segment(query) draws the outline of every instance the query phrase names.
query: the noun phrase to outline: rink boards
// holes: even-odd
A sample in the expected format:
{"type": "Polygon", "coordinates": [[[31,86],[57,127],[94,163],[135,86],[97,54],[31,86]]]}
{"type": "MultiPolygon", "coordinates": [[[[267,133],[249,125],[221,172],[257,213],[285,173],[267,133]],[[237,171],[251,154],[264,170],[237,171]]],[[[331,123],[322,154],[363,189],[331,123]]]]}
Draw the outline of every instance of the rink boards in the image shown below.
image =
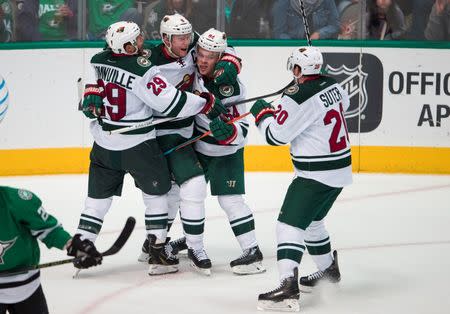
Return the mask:
{"type": "MultiPolygon", "coordinates": [[[[351,95],[351,105],[346,115],[351,138],[354,172],[450,173],[450,63],[443,61],[448,59],[448,47],[436,45],[432,48],[426,48],[419,43],[395,47],[372,47],[366,43],[353,42],[354,47],[344,47],[341,42],[321,42],[325,62],[324,67],[329,75],[334,76],[351,95]]],[[[90,57],[100,50],[101,43],[90,43],[91,48],[86,48],[86,44],[47,45],[39,44],[10,45],[0,51],[0,74],[5,78],[9,91],[9,112],[0,125],[0,175],[75,173],[87,172],[90,146],[92,142],[88,127],[89,120],[77,110],[77,98],[76,79],[81,76],[86,83],[94,80],[89,64],[90,57]]],[[[252,42],[240,42],[235,46],[243,61],[242,79],[248,87],[248,98],[276,91],[287,84],[291,78],[286,69],[286,59],[297,42],[262,41],[256,44],[252,42]]],[[[265,144],[253,126],[249,133],[249,145],[246,149],[246,171],[292,171],[292,165],[289,158],[288,147],[271,147],[265,144]]]]}

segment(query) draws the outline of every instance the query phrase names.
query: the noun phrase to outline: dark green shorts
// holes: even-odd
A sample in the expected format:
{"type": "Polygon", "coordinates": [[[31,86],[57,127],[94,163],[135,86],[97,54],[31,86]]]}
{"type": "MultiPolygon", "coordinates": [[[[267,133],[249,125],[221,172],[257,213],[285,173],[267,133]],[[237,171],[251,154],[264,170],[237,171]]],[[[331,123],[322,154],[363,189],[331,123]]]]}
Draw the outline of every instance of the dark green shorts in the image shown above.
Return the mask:
{"type": "MultiPolygon", "coordinates": [[[[191,144],[185,147],[184,147],[165,156],[173,179],[179,186],[191,178],[201,175],[204,175],[203,169],[191,144]]],[[[189,140],[179,135],[174,134],[172,135],[165,135],[156,138],[162,151],[164,152],[174,147],[189,140]]]]}
{"type": "Polygon", "coordinates": [[[207,156],[197,152],[198,157],[205,171],[205,176],[207,181],[210,181],[211,191],[211,195],[226,195],[245,194],[244,169],[244,157],[243,159],[244,147],[235,153],[230,155],[215,157],[207,156]]]}
{"type": "Polygon", "coordinates": [[[323,219],[327,214],[336,199],[342,190],[342,188],[334,188],[311,179],[296,177],[290,185],[287,192],[279,215],[278,220],[289,225],[300,228],[304,230],[310,225],[312,221],[318,221],[323,219]]]}
{"type": "Polygon", "coordinates": [[[120,196],[122,190],[124,174],[130,173],[134,180],[137,187],[147,194],[152,195],[162,195],[168,192],[171,188],[170,175],[166,161],[155,139],[149,140],[129,149],[118,151],[113,151],[102,148],[94,142],[90,155],[89,181],[88,188],[88,196],[97,199],[107,198],[115,195],[120,196]]]}

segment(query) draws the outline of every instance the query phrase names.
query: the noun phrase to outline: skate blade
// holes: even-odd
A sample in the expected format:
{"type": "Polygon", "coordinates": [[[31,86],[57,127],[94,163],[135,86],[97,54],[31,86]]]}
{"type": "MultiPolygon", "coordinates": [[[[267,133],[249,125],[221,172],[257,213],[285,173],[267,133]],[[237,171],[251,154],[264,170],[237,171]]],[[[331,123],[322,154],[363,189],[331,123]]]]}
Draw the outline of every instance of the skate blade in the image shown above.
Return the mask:
{"type": "Polygon", "coordinates": [[[200,268],[196,266],[192,261],[191,264],[190,262],[191,267],[195,269],[195,271],[200,272],[198,273],[208,276],[212,275],[211,274],[211,269],[209,268],[205,269],[207,268],[200,268]]]}
{"type": "Polygon", "coordinates": [[[182,250],[180,251],[176,254],[177,256],[186,257],[188,256],[188,250],[186,249],[187,250],[182,250]]]}
{"type": "Polygon", "coordinates": [[[313,287],[307,286],[306,286],[299,284],[299,288],[300,292],[307,293],[312,293],[313,289],[313,287]]]}
{"type": "Polygon", "coordinates": [[[148,270],[148,274],[152,276],[153,275],[161,275],[165,274],[178,272],[178,265],[165,265],[153,264],[151,265],[150,265],[148,270]]]}
{"type": "Polygon", "coordinates": [[[249,275],[253,274],[262,273],[266,271],[266,270],[260,261],[247,265],[239,265],[232,267],[232,271],[236,274],[241,275],[249,275]]]}
{"type": "Polygon", "coordinates": [[[139,255],[138,260],[139,262],[148,263],[149,258],[149,254],[147,253],[141,252],[140,257],[139,255]]]}
{"type": "Polygon", "coordinates": [[[79,274],[81,271],[81,269],[77,269],[72,277],[74,279],[78,279],[79,278],[79,274]]]}
{"type": "Polygon", "coordinates": [[[269,311],[290,312],[299,312],[300,308],[299,303],[297,299],[287,299],[279,302],[269,301],[263,300],[265,301],[258,301],[257,308],[258,310],[263,311],[269,311]]]}

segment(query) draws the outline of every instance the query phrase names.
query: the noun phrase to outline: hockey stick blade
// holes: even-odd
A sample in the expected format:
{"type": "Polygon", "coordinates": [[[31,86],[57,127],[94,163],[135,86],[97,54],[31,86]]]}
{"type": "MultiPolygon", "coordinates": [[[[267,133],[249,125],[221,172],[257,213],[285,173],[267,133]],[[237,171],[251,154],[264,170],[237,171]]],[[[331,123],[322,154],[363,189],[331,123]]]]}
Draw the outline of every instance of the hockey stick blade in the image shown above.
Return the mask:
{"type": "Polygon", "coordinates": [[[135,227],[136,221],[134,217],[128,217],[124,227],[116,240],[110,248],[102,253],[102,256],[109,256],[118,253],[125,244],[126,243],[135,227]]]}
{"type": "MultiPolygon", "coordinates": [[[[128,217],[124,227],[116,240],[109,249],[100,254],[103,256],[110,256],[118,253],[127,241],[135,227],[136,221],[134,217],[128,217]]],[[[15,275],[23,274],[29,271],[39,269],[51,267],[71,263],[75,261],[80,258],[79,257],[73,258],[56,261],[37,265],[18,270],[0,272],[0,277],[14,276],[15,275]]]]}
{"type": "Polygon", "coordinates": [[[77,81],[77,85],[78,103],[78,110],[81,111],[83,110],[82,102],[83,92],[83,84],[81,76],[77,81]]]}

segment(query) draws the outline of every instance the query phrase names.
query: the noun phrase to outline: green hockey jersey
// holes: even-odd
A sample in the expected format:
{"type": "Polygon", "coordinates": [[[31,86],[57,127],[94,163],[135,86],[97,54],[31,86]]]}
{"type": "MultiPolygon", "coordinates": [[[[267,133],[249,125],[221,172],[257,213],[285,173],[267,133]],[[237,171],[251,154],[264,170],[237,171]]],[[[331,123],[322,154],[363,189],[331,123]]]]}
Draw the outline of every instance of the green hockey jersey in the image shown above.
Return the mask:
{"type": "Polygon", "coordinates": [[[41,200],[34,194],[26,190],[0,186],[0,303],[14,303],[19,302],[27,298],[36,290],[39,285],[39,270],[34,270],[23,274],[12,276],[7,276],[1,272],[17,270],[38,264],[40,259],[40,252],[37,239],[41,240],[48,248],[54,247],[62,249],[67,242],[71,237],[61,226],[55,218],[43,209],[41,200]]]}

